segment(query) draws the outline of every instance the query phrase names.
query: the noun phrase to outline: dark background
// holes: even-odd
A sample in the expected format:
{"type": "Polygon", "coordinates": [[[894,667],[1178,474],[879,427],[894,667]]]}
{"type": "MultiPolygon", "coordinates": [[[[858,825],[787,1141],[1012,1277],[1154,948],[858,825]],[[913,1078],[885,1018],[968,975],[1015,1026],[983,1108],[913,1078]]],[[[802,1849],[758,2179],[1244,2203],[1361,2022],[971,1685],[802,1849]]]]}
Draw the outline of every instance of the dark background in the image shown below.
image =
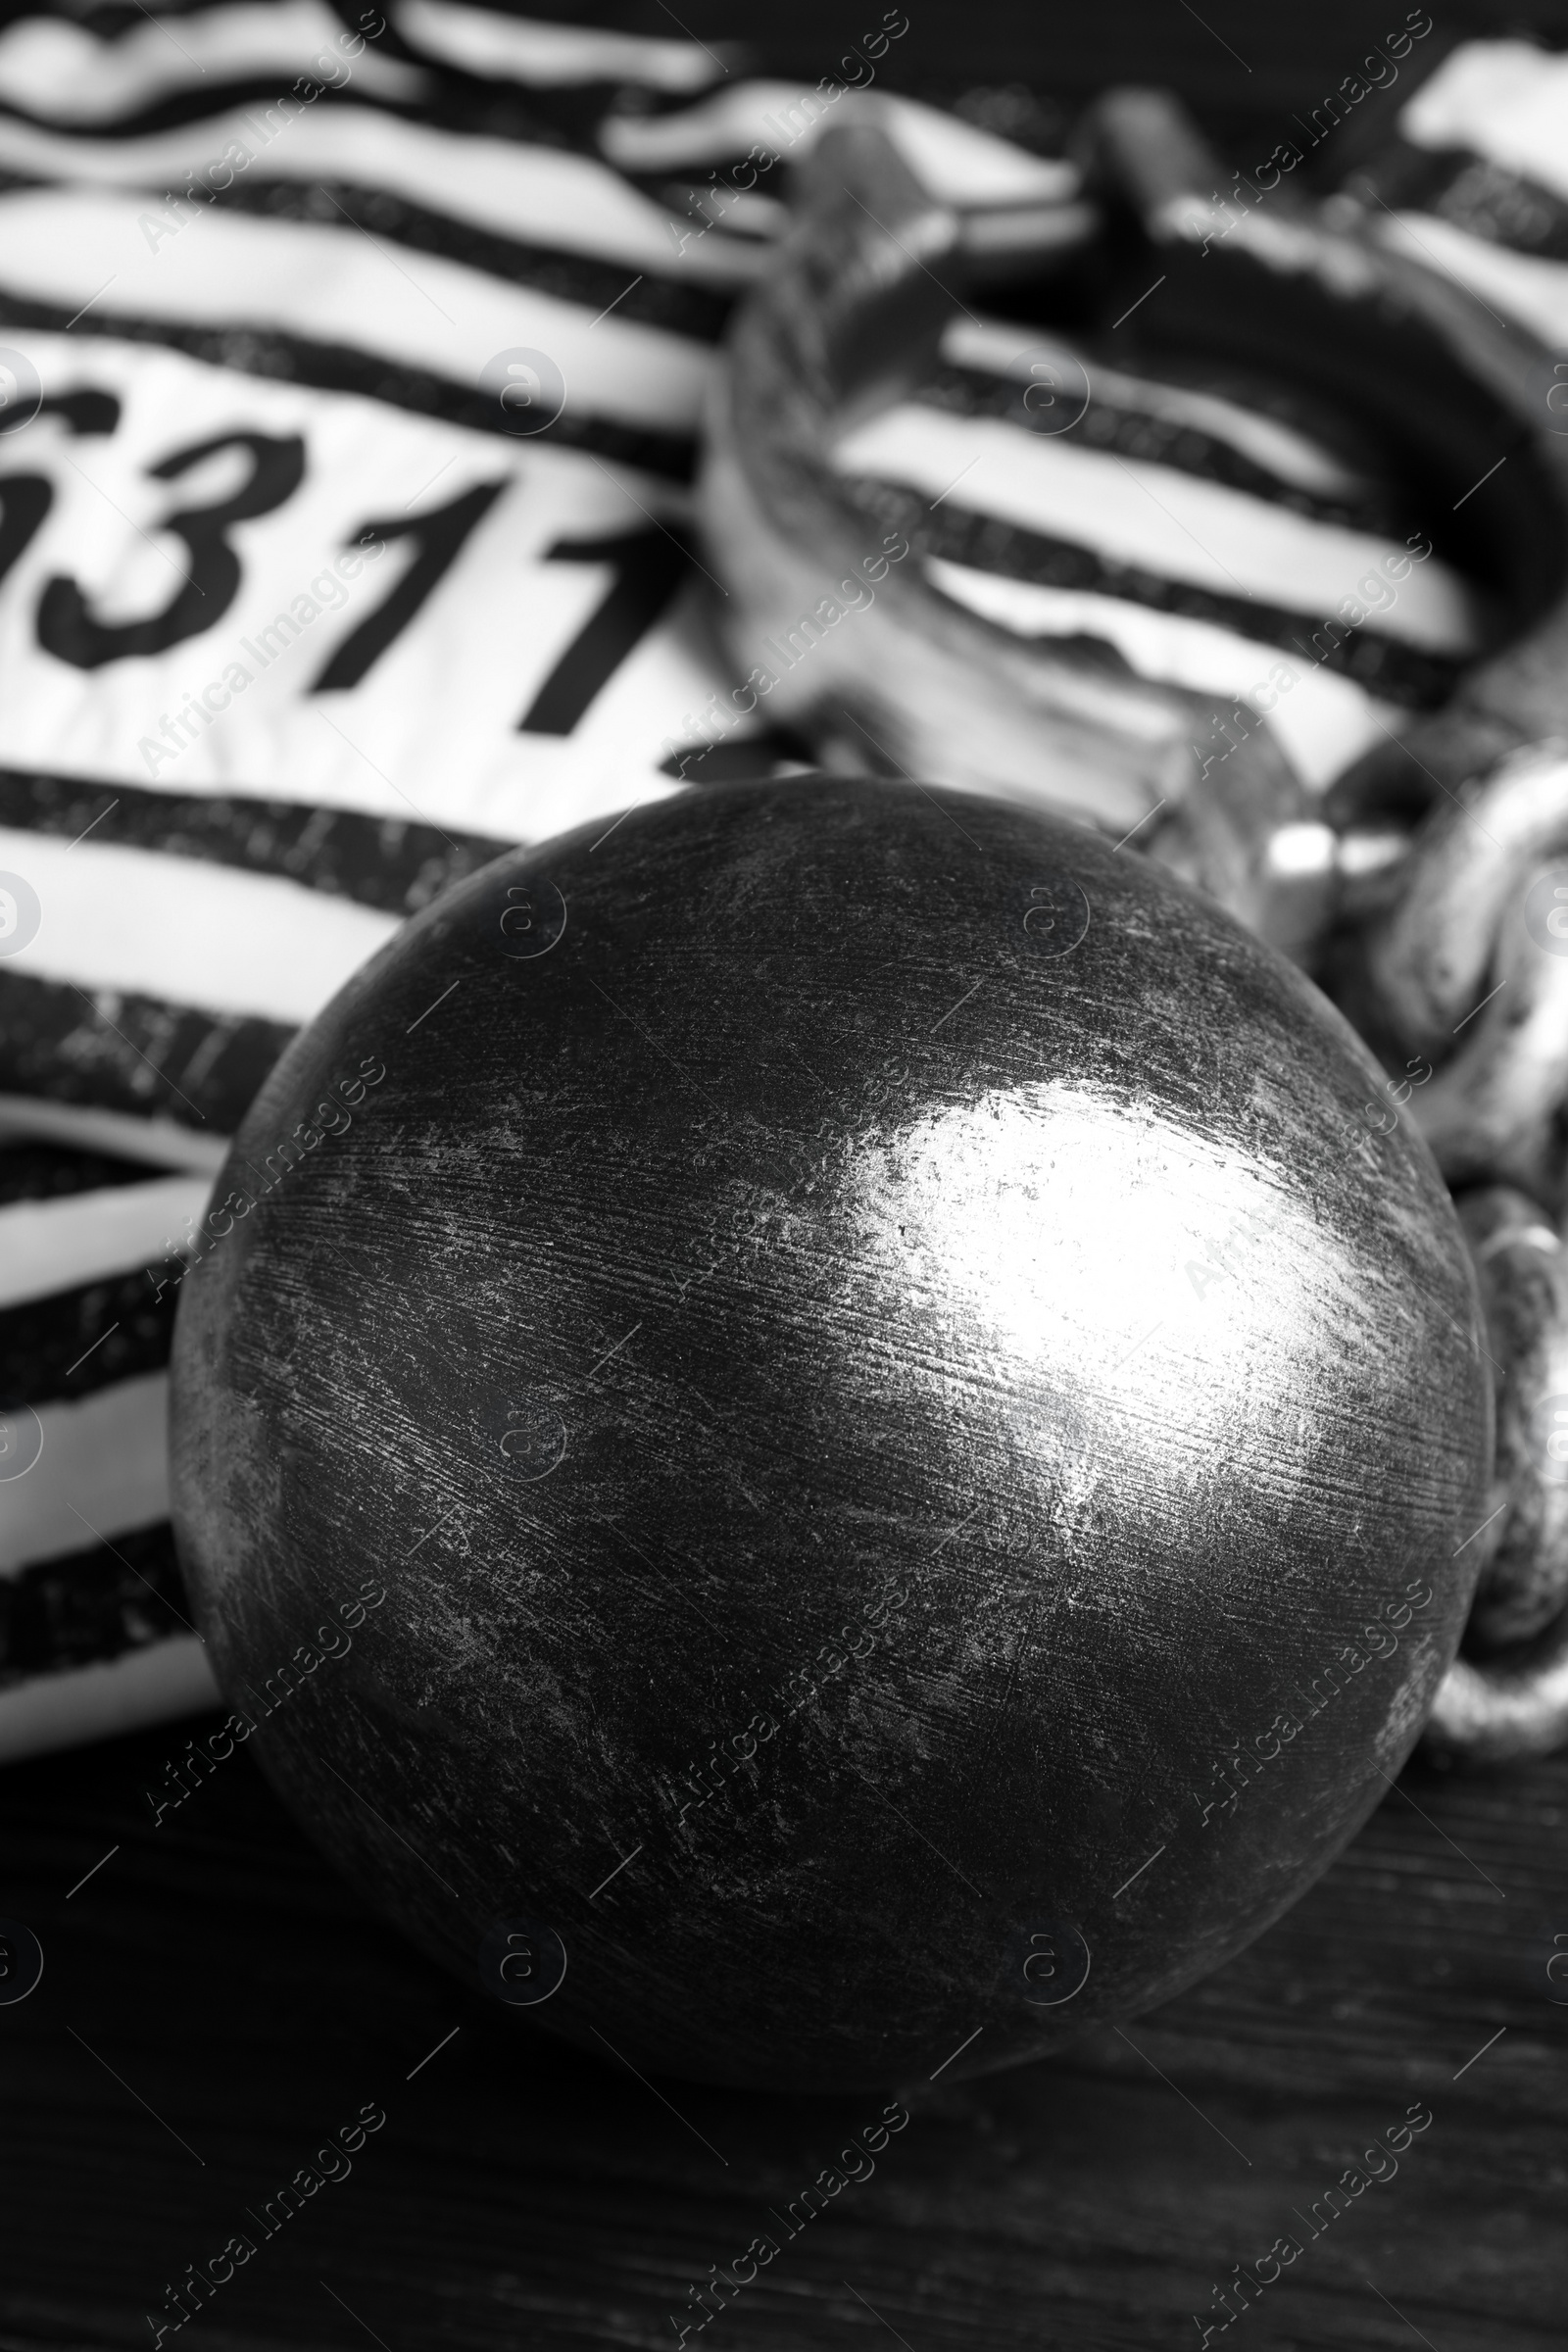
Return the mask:
{"type": "MultiPolygon", "coordinates": [[[[878,61],[879,83],[946,103],[969,88],[1023,83],[1073,112],[1109,83],[1155,82],[1179,89],[1203,125],[1227,147],[1227,161],[1248,165],[1291,133],[1291,116],[1320,102],[1376,40],[1403,26],[1413,0],[1197,0],[1197,14],[1174,0],[975,0],[972,6],[949,0],[897,0],[910,27],[878,61]]],[[[667,37],[685,27],[701,39],[741,41],[765,58],[770,72],[814,80],[829,73],[846,44],[878,25],[893,0],[787,0],[787,5],[726,5],[724,0],[675,0],[675,16],[658,0],[544,6],[519,12],[667,37]]],[[[1563,0],[1527,0],[1520,6],[1490,6],[1483,0],[1430,0],[1434,31],[1415,43],[1391,90],[1373,93],[1357,110],[1357,122],[1379,107],[1389,117],[1445,51],[1466,38],[1518,36],[1568,44],[1568,7],[1563,0]]]]}
{"type": "MultiPolygon", "coordinates": [[[[546,2043],[432,1970],[358,1903],[282,1814],[242,1752],[156,1831],[144,1796],[189,1726],[0,1774],[0,1914],[30,1924],[48,1955],[39,1990],[0,2016],[0,2352],[150,2345],[165,2284],[210,2256],[368,2101],[388,2117],[353,2164],[241,2272],[180,2341],[202,2347],[564,2348],[672,2345],[687,2287],[735,2256],[875,2112],[875,2102],[789,2102],[644,2082],[546,2043]]],[[[1435,2116],[1390,2180],[1368,2190],[1216,2344],[1489,2352],[1561,2345],[1568,2330],[1568,1984],[1547,1978],[1553,1950],[1568,1951],[1568,1758],[1502,1775],[1446,1779],[1417,1764],[1320,1887],[1238,1962],[1126,2033],[1100,2032],[1066,2062],[922,2093],[871,2180],[847,2190],[705,2334],[715,2352],[848,2352],[1193,2346],[1234,2264],[1253,2264],[1416,2099],[1435,2116]]],[[[931,96],[1033,85],[1046,126],[1112,79],[1178,85],[1228,159],[1250,167],[1405,14],[1402,2],[1259,9],[1216,1],[1066,8],[908,4],[911,30],[887,56],[885,81],[931,96]]],[[[683,3],[678,17],[696,35],[760,41],[772,71],[815,78],[882,13],[882,0],[808,0],[772,12],[683,3]]],[[[1428,70],[1457,37],[1525,29],[1568,39],[1562,7],[1498,10],[1433,0],[1437,30],[1412,55],[1428,70]]],[[[678,27],[660,6],[546,10],[666,35],[678,27]]]]}

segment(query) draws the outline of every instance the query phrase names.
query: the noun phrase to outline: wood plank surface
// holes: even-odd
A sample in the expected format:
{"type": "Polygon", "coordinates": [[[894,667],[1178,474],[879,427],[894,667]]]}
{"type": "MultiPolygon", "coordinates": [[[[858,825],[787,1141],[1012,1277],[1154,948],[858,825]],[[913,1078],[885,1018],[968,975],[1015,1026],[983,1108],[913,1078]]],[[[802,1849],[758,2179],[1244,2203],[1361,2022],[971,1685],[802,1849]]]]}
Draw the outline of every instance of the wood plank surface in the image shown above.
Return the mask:
{"type": "MultiPolygon", "coordinates": [[[[879,2103],[748,2097],[641,2079],[548,2043],[519,2018],[434,1971],[360,1904],[287,1818],[242,1751],[156,1830],[143,1794],[182,1740],[171,1731],[27,1766],[0,1776],[0,1913],[31,1926],[47,1955],[39,1989],[0,2014],[0,2348],[150,2345],[166,2284],[244,2231],[259,2249],[178,2339],[193,2347],[558,2348],[672,2346],[688,2294],[767,2231],[879,2103]],[[247,2219],[369,2102],[387,2117],[339,2178],[267,2240],[247,2219]]],[[[1415,1766],[1325,1881],[1239,1961],[1124,2034],[1102,2030],[1063,2062],[909,2093],[910,2125],[692,2341],[725,2352],[852,2352],[902,2339],[913,2352],[1198,2345],[1217,2286],[1288,2235],[1304,2250],[1215,2344],[1508,2352],[1562,2344],[1568,2327],[1568,1985],[1547,1977],[1552,1951],[1568,1949],[1568,1759],[1491,1777],[1446,1777],[1415,1766]],[[1385,2179],[1311,2237],[1310,2208],[1415,2101],[1434,2118],[1385,2179]]]]}

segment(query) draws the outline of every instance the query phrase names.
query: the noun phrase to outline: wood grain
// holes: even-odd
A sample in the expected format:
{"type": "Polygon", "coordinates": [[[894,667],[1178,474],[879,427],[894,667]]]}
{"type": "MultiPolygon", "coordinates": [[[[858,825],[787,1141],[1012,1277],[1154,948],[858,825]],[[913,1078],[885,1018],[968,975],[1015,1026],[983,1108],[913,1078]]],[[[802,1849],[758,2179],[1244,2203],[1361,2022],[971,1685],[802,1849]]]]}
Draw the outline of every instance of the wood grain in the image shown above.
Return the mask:
{"type": "MultiPolygon", "coordinates": [[[[181,2338],[195,2347],[471,2346],[508,2352],[672,2345],[687,2287],[742,2252],[877,2108],[875,2100],[789,2101],[644,2082],[553,2046],[432,1969],[357,1902],[281,1811],[242,1752],[157,1831],[142,1793],[182,1741],[166,1732],[16,1770],[0,1780],[1,1910],[31,1925],[47,1952],[44,1981],[26,2003],[0,2010],[6,2091],[0,2157],[0,2348],[149,2345],[165,2283],[246,2230],[260,2249],[181,2338]],[[339,2180],[267,2243],[245,2219],[368,2101],[389,2119],[339,2180]],[[75,1895],[66,1891],[114,1845],[121,1848],[75,1895]]],[[[1494,1778],[1451,1779],[1415,1767],[1321,1885],[1250,1952],[1172,2005],[1057,2062],[922,2094],[870,2179],[847,2189],[706,2332],[717,2352],[849,2352],[901,2338],[915,2352],[1191,2346],[1217,2282],[1261,2255],[1413,2100],[1435,2116],[1391,2180],[1366,2191],[1216,2345],[1499,2352],[1560,2344],[1568,2294],[1567,2172],[1568,1987],[1547,1981],[1553,1935],[1568,1936],[1568,1758],[1494,1778]]]]}

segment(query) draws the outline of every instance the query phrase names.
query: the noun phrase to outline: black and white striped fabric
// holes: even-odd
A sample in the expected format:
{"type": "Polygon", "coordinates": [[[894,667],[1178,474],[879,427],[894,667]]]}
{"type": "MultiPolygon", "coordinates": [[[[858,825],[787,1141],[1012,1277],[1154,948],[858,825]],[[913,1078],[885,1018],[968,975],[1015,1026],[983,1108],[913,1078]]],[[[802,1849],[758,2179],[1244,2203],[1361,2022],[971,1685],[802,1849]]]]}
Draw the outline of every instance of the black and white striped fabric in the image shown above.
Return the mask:
{"type": "Polygon", "coordinates": [[[727,231],[682,245],[659,203],[597,155],[593,126],[612,102],[658,111],[690,99],[724,71],[696,46],[519,24],[455,6],[335,15],[316,0],[123,17],[111,36],[37,15],[0,34],[0,868],[18,877],[0,967],[0,1759],[208,1704],[216,1693],[181,1599],[166,1511],[166,1367],[180,1257],[229,1136],[283,1043],[409,911],[506,846],[676,788],[661,765],[714,670],[687,545],[687,481],[712,348],[756,249],[727,231]],[[559,370],[564,405],[505,406],[480,379],[525,355],[525,390],[559,370]]]}
{"type": "Polygon", "coordinates": [[[167,1514],[164,1433],[171,1298],[158,1299],[139,1269],[160,1256],[164,1235],[202,1208],[208,1185],[201,1176],[157,1174],[133,1163],[38,1142],[0,1151],[0,1377],[11,1396],[31,1398],[28,1414],[9,1416],[0,1469],[27,1463],[39,1440],[42,1455],[0,1487],[0,1754],[11,1756],[211,1703],[212,1687],[198,1640],[186,1624],[167,1514]]]}
{"type": "Polygon", "coordinates": [[[1033,388],[1017,326],[978,318],[957,319],[945,335],[940,371],[915,399],[885,410],[840,446],[839,461],[866,504],[905,535],[946,596],[1023,637],[1085,641],[1113,651],[1140,676],[1212,695],[1217,706],[1263,700],[1265,723],[1309,790],[1319,792],[1409,710],[1439,706],[1488,636],[1488,614],[1474,591],[1441,561],[1387,484],[1318,435],[1283,387],[1270,411],[1241,388],[1158,380],[1089,364],[1061,340],[1049,346],[1059,381],[1088,380],[1088,403],[1071,432],[1043,431],[1027,405],[1033,388]],[[1333,614],[1350,627],[1339,642],[1311,643],[1312,630],[1333,614]]]}
{"type": "MultiPolygon", "coordinates": [[[[906,19],[890,9],[809,94],[695,43],[536,24],[449,0],[246,5],[24,16],[0,30],[0,1761],[191,1709],[216,1696],[177,1584],[165,1494],[165,1369],[181,1254],[232,1132],[280,1048],[407,914],[503,848],[728,774],[770,771],[805,752],[758,716],[710,750],[702,708],[732,682],[691,530],[689,487],[703,404],[729,307],[766,262],[790,161],[851,86],[872,86],[906,19]]],[[[1243,387],[1105,376],[1070,448],[1008,421],[1019,330],[973,319],[952,330],[936,382],[858,434],[842,459],[887,504],[939,586],[1011,627],[1108,645],[1136,670],[1234,697],[1402,534],[1406,521],[1376,478],[1243,387]]],[[[1439,701],[1486,624],[1466,584],[1432,561],[1346,660],[1320,664],[1272,723],[1307,781],[1325,785],[1392,713],[1439,701]]],[[[952,115],[894,99],[888,120],[932,191],[956,201],[1069,197],[1071,170],[952,115]]],[[[1450,61],[1467,156],[1486,153],[1462,50],[1450,61]]],[[[1400,151],[1440,152],[1406,108],[1400,151]]],[[[1476,267],[1517,262],[1494,238],[1476,267]]]]}
{"type": "MultiPolygon", "coordinates": [[[[235,1126],[284,1042],[411,910],[502,849],[727,772],[769,771],[795,752],[759,722],[714,755],[690,716],[725,679],[691,547],[689,481],[716,340],[782,217],[782,178],[720,222],[701,203],[743,120],[773,116],[777,162],[825,105],[695,43],[539,24],[440,0],[280,3],[24,15],[0,30],[0,1760],[152,1719],[215,1695],[179,1595],[164,1490],[166,1362],[186,1237],[235,1126]],[[678,122],[719,84],[741,110],[718,141],[678,122]]],[[[964,186],[1040,168],[972,125],[899,104],[931,169],[964,186]]],[[[907,22],[892,10],[844,70],[864,84],[907,22]]]]}
{"type": "MultiPolygon", "coordinates": [[[[1498,310],[1526,326],[1565,362],[1562,380],[1568,386],[1568,55],[1549,55],[1525,40],[1466,43],[1451,51],[1402,110],[1389,150],[1351,177],[1349,188],[1389,212],[1382,233],[1417,258],[1448,272],[1498,310]]],[[[1556,409],[1568,427],[1567,389],[1556,409]]]]}

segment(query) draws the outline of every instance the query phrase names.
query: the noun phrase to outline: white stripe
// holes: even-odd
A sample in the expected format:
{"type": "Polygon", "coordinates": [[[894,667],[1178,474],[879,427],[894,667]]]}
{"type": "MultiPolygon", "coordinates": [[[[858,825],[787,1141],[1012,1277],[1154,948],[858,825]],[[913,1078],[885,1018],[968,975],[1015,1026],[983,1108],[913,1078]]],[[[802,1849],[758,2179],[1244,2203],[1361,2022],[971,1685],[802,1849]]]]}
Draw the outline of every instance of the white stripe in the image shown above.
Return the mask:
{"type": "MultiPolygon", "coordinates": [[[[1409,213],[1379,218],[1378,228],[1384,241],[1426,266],[1451,276],[1494,310],[1523,324],[1546,344],[1554,358],[1568,339],[1568,264],[1526,256],[1466,232],[1436,217],[1409,213]]],[[[1547,414],[1543,403],[1539,416],[1544,422],[1547,414]]],[[[1543,393],[1550,376],[1543,375],[1543,393]]]]}
{"type": "MultiPolygon", "coordinates": [[[[608,115],[600,132],[604,151],[620,168],[640,172],[697,168],[750,155],[758,167],[758,186],[768,186],[764,175],[783,156],[798,161],[826,129],[839,121],[867,120],[862,101],[845,86],[831,99],[810,85],[775,80],[754,80],[732,86],[690,110],[655,117],[608,115]]],[[[1066,162],[1038,158],[947,113],[913,100],[878,92],[874,121],[888,130],[924,188],[938,201],[961,205],[1071,201],[1081,189],[1080,174],[1066,162]]],[[[865,60],[860,63],[861,83],[867,78],[865,60]]]]}
{"type": "Polygon", "coordinates": [[[36,938],[0,966],[0,970],[93,989],[142,994],[176,1004],[286,1023],[306,1022],[400,926],[400,918],[295,883],[180,856],[84,840],[74,847],[49,836],[0,827],[0,867],[24,874],[40,897],[42,917],[36,938]]]}
{"type": "Polygon", "coordinates": [[[404,0],[392,10],[395,25],[409,42],[438,60],[486,79],[498,75],[541,87],[625,80],[674,94],[702,89],[726,70],[719,58],[697,42],[648,37],[504,16],[493,11],[461,6],[457,0],[404,0]]]}
{"type": "Polygon", "coordinates": [[[52,1401],[35,1408],[43,1431],[43,1451],[31,1471],[0,1485],[0,1576],[12,1575],[37,1562],[92,1548],[98,1539],[110,1540],[169,1516],[167,1465],[168,1374],[160,1370],[114,1384],[74,1402],[52,1401]]]}
{"type": "Polygon", "coordinates": [[[925,566],[934,585],[984,617],[1022,636],[1063,638],[1085,634],[1112,644],[1141,677],[1223,698],[1274,700],[1266,721],[1303,781],[1315,791],[1328,785],[1357,757],[1387,735],[1387,721],[1397,716],[1353,680],[1216,625],[1098,594],[1037,586],[933,558],[925,566]]]}
{"type": "MultiPolygon", "coordinates": [[[[835,453],[838,468],[903,482],[936,499],[949,493],[953,505],[1070,540],[1106,558],[1229,596],[1254,596],[1309,617],[1332,612],[1376,566],[1406,552],[1380,537],[1311,520],[1257,498],[1142,461],[1120,460],[994,420],[952,416],[912,403],[894,407],[846,438],[835,453]]],[[[1394,601],[1366,625],[1431,650],[1471,653],[1479,636],[1472,594],[1455,574],[1432,559],[1412,568],[1394,601]]]]}
{"type": "Polygon", "coordinates": [[[72,311],[102,294],[106,309],[185,325],[269,327],[329,344],[348,345],[476,388],[486,362],[512,348],[543,350],[564,375],[569,408],[679,432],[694,431],[712,362],[708,351],[662,329],[606,317],[596,326],[588,310],[527,287],[508,285],[463,264],[399,249],[351,225],[285,222],[216,213],[151,250],[139,222],[147,207],[135,196],[87,190],[32,191],[0,198],[0,287],[72,311]]]}
{"type": "Polygon", "coordinates": [[[1398,119],[1400,132],[1410,143],[1432,150],[1470,150],[1537,182],[1554,194],[1568,199],[1568,56],[1548,53],[1525,40],[1468,41],[1456,47],[1405,106],[1398,119]]]}
{"type": "Polygon", "coordinates": [[[317,80],[356,84],[368,94],[411,100],[428,86],[428,74],[364,44],[357,56],[344,51],[345,28],[322,0],[280,0],[280,4],[234,5],[139,24],[110,42],[56,18],[27,17],[0,32],[0,93],[13,103],[48,119],[104,123],[138,111],[172,91],[275,74],[280,91],[315,69],[317,80]]]}
{"type": "Polygon", "coordinates": [[[959,206],[1071,202],[1081,193],[1082,179],[1076,168],[1061,160],[1041,158],[938,108],[891,93],[879,96],[878,119],[890,126],[895,142],[927,191],[940,201],[959,206]]]}
{"type": "Polygon", "coordinates": [[[203,1177],[173,1176],[147,1182],[101,1188],[57,1199],[22,1201],[0,1207],[0,1310],[161,1262],[169,1246],[182,1239],[187,1218],[193,1221],[202,1215],[212,1188],[203,1177]]]}
{"type": "Polygon", "coordinates": [[[192,1635],[180,1634],[122,1654],[114,1660],[49,1674],[0,1691],[0,1765],[99,1740],[208,1710],[222,1703],[204,1645],[192,1635]]]}
{"type": "Polygon", "coordinates": [[[228,1149],[227,1139],[210,1132],[195,1133],[163,1116],[146,1117],[0,1093],[0,1145],[35,1137],[58,1142],[76,1150],[104,1152],[145,1164],[200,1170],[210,1179],[221,1165],[228,1149]]]}
{"type": "MultiPolygon", "coordinates": [[[[519,239],[667,273],[731,285],[754,273],[759,257],[712,237],[693,238],[677,253],[663,212],[601,162],[565,151],[447,131],[364,109],[284,107],[273,100],[127,141],[74,137],[0,119],[0,167],[108,188],[137,188],[160,198],[155,226],[163,230],[162,198],[170,193],[185,203],[181,235],[196,233],[208,201],[184,188],[187,175],[220,192],[248,175],[255,180],[335,178],[390,190],[453,219],[519,239]]],[[[172,239],[158,233],[158,250],[167,251],[172,239]]]]}
{"type": "MultiPolygon", "coordinates": [[[[1346,497],[1366,490],[1367,480],[1304,435],[1271,417],[1245,409],[1220,397],[1118,372],[1097,361],[1089,373],[1094,393],[1120,408],[1194,426],[1222,441],[1289,484],[1328,497],[1346,497]]],[[[1030,363],[1058,350],[1069,361],[1083,367],[1083,355],[1053,337],[999,320],[956,318],[943,335],[942,356],[945,362],[1030,382],[1030,363]]]]}

